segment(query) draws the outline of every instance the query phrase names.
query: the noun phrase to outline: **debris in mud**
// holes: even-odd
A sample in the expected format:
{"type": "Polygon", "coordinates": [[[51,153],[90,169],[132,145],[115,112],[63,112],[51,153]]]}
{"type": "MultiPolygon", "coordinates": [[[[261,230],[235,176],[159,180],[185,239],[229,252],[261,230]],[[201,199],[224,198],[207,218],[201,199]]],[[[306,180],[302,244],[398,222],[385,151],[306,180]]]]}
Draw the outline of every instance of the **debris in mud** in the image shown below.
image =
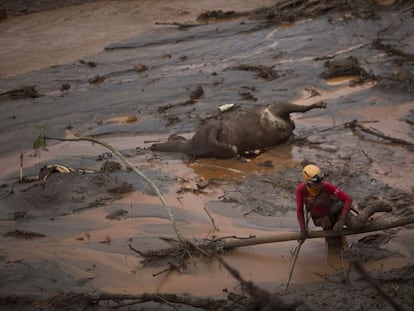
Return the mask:
{"type": "Polygon", "coordinates": [[[24,15],[50,10],[67,6],[82,4],[90,2],[95,2],[98,0],[40,0],[36,1],[14,0],[2,0],[2,4],[7,10],[10,16],[17,16],[24,15]]]}
{"type": "Polygon", "coordinates": [[[109,236],[106,236],[104,240],[99,241],[100,244],[105,244],[110,245],[112,241],[109,236]]]}
{"type": "Polygon", "coordinates": [[[197,85],[196,89],[191,92],[190,95],[190,100],[194,100],[194,101],[199,99],[204,95],[204,91],[201,85],[197,85]]]}
{"type": "Polygon", "coordinates": [[[182,120],[181,119],[178,115],[174,115],[170,114],[165,117],[166,121],[166,126],[173,126],[173,125],[178,123],[182,120]]]}
{"type": "Polygon", "coordinates": [[[24,213],[24,218],[42,215],[53,216],[70,214],[73,212],[104,205],[114,200],[121,198],[123,194],[133,191],[134,187],[132,185],[106,173],[94,172],[86,174],[78,171],[73,171],[65,173],[54,173],[49,175],[47,179],[33,181],[29,184],[19,184],[14,187],[15,195],[10,195],[3,200],[3,206],[9,206],[14,212],[24,213]]]}
{"type": "Polygon", "coordinates": [[[307,87],[309,88],[305,88],[305,92],[306,90],[309,94],[308,98],[311,98],[317,96],[321,96],[321,95],[318,90],[317,90],[313,87],[307,87]]]}
{"type": "Polygon", "coordinates": [[[148,70],[148,67],[146,65],[142,64],[135,64],[133,67],[136,72],[138,73],[148,70]]]}
{"type": "Polygon", "coordinates": [[[122,167],[121,164],[115,161],[107,161],[103,163],[100,169],[101,172],[112,172],[116,171],[121,170],[122,167]]]}
{"type": "Polygon", "coordinates": [[[264,167],[273,168],[274,166],[272,161],[271,160],[267,160],[262,162],[261,163],[260,161],[258,165],[262,167],[264,167]]]}
{"type": "Polygon", "coordinates": [[[76,171],[72,168],[68,166],[57,164],[52,164],[50,165],[45,165],[41,168],[39,173],[38,178],[40,181],[44,181],[53,173],[68,173],[76,171]]]}
{"type": "Polygon", "coordinates": [[[157,275],[167,272],[175,270],[183,272],[187,266],[188,259],[201,256],[202,254],[199,249],[196,248],[194,244],[187,240],[183,241],[179,241],[172,239],[162,239],[164,240],[173,246],[170,248],[153,251],[143,252],[135,248],[129,243],[129,248],[133,251],[137,253],[142,257],[141,263],[145,266],[151,265],[160,266],[167,264],[167,268],[156,274],[157,275]]]}
{"type": "Polygon", "coordinates": [[[201,188],[197,187],[197,188],[185,186],[180,186],[176,193],[180,193],[189,192],[196,194],[207,193],[209,192],[201,188]]]}
{"type": "Polygon", "coordinates": [[[359,129],[363,132],[376,136],[389,141],[403,145],[409,146],[413,146],[414,144],[414,143],[406,141],[401,139],[388,136],[384,134],[377,130],[368,128],[364,126],[359,122],[356,120],[351,121],[353,122],[349,122],[345,124],[345,128],[349,128],[353,130],[354,132],[357,128],[359,129]]]}
{"type": "Polygon", "coordinates": [[[72,86],[68,83],[64,83],[66,84],[62,84],[60,88],[60,91],[64,92],[65,91],[69,90],[71,87],[72,86]]]}
{"type": "Polygon", "coordinates": [[[258,100],[258,98],[254,96],[249,92],[239,92],[240,97],[241,95],[241,100],[245,100],[256,101],[258,100]]]}
{"type": "Polygon", "coordinates": [[[95,68],[97,65],[97,63],[92,61],[90,61],[80,60],[79,63],[84,64],[91,68],[95,68]]]}
{"type": "Polygon", "coordinates": [[[330,79],[340,77],[358,77],[353,83],[363,83],[367,81],[375,80],[377,78],[371,74],[367,73],[359,64],[358,58],[351,56],[347,58],[339,60],[327,61],[324,65],[326,69],[321,75],[324,79],[330,79]]]}
{"type": "Polygon", "coordinates": [[[232,109],[236,108],[236,105],[232,103],[230,104],[225,104],[218,107],[218,109],[220,113],[224,112],[229,111],[232,109]]]}
{"type": "Polygon", "coordinates": [[[103,161],[103,160],[107,161],[108,159],[112,159],[113,157],[113,156],[112,152],[105,152],[97,156],[96,161],[103,161]]]}
{"type": "MultiPolygon", "coordinates": [[[[205,25],[204,23],[202,24],[196,24],[182,23],[172,22],[174,23],[159,22],[154,23],[157,25],[170,25],[178,27],[178,29],[187,29],[192,27],[196,27],[205,25]]],[[[168,54],[163,57],[164,58],[171,58],[171,55],[168,54]]]]}
{"type": "Polygon", "coordinates": [[[233,67],[229,67],[228,70],[234,70],[249,71],[253,71],[257,72],[257,76],[266,80],[272,80],[277,79],[282,76],[279,72],[270,67],[263,65],[257,65],[242,64],[233,67]]]}
{"type": "Polygon", "coordinates": [[[248,13],[237,12],[233,11],[227,11],[223,12],[222,10],[214,10],[210,11],[207,11],[202,13],[197,17],[197,21],[203,22],[207,22],[210,20],[215,20],[226,19],[243,17],[248,15],[248,13]]]}
{"type": "Polygon", "coordinates": [[[135,115],[129,115],[125,118],[124,122],[127,123],[133,123],[137,121],[138,121],[138,117],[135,115]]]}
{"type": "MultiPolygon", "coordinates": [[[[168,103],[167,105],[159,106],[158,108],[158,112],[160,113],[164,113],[168,110],[179,106],[185,106],[195,104],[197,100],[199,100],[204,94],[204,90],[201,85],[197,85],[197,87],[190,93],[189,98],[189,99],[184,102],[174,103],[176,104],[168,103]]],[[[175,123],[169,123],[170,125],[175,123]]]]}
{"type": "Polygon", "coordinates": [[[219,261],[236,280],[240,282],[240,288],[250,296],[243,299],[239,299],[239,303],[242,304],[239,310],[249,311],[260,310],[270,310],[291,311],[299,309],[305,311],[310,310],[306,304],[302,301],[287,302],[283,299],[277,294],[272,294],[265,290],[259,287],[251,281],[247,281],[242,278],[240,272],[229,265],[223,260],[219,257],[216,257],[219,261]]]}
{"type": "Polygon", "coordinates": [[[366,236],[360,239],[357,243],[353,243],[350,247],[344,250],[344,258],[349,259],[357,259],[363,262],[378,260],[391,257],[404,257],[400,252],[394,250],[390,250],[379,247],[382,245],[387,243],[394,235],[394,231],[390,231],[386,233],[380,233],[366,236]]]}
{"type": "Polygon", "coordinates": [[[98,84],[104,82],[106,78],[104,77],[106,76],[95,75],[95,76],[89,79],[89,83],[92,84],[98,84]]]}
{"type": "Polygon", "coordinates": [[[414,61],[414,54],[406,53],[401,49],[389,44],[385,44],[383,43],[384,39],[380,38],[378,38],[373,41],[372,46],[377,49],[380,50],[384,51],[387,55],[392,56],[402,57],[404,60],[409,61],[414,61]]]}
{"type": "Polygon", "coordinates": [[[409,124],[413,126],[414,126],[414,109],[410,109],[407,115],[401,118],[402,121],[404,121],[409,124]]]}
{"type": "Polygon", "coordinates": [[[15,100],[29,98],[36,98],[42,95],[37,91],[37,90],[35,86],[23,86],[23,87],[5,91],[0,92],[0,96],[5,95],[9,95],[11,99],[15,100]]]}
{"type": "Polygon", "coordinates": [[[393,92],[399,92],[401,91],[409,93],[414,93],[414,75],[409,65],[414,61],[414,54],[404,52],[402,49],[389,44],[383,44],[384,39],[378,38],[373,41],[372,46],[377,49],[385,52],[388,56],[395,57],[394,62],[400,68],[387,75],[383,75],[379,77],[379,81],[375,87],[380,89],[387,90],[393,92]]]}
{"type": "MultiPolygon", "coordinates": [[[[294,293],[282,296],[276,294],[272,294],[261,288],[251,281],[247,281],[242,277],[240,272],[230,266],[222,260],[218,259],[225,268],[240,284],[241,294],[226,290],[227,299],[216,299],[208,297],[198,297],[190,294],[180,295],[165,293],[146,293],[139,295],[103,293],[95,295],[87,293],[62,293],[34,298],[22,295],[9,295],[5,297],[0,297],[0,305],[11,306],[15,309],[33,308],[34,305],[40,307],[44,306],[52,310],[73,309],[84,310],[103,307],[107,310],[119,310],[126,306],[130,307],[134,306],[149,310],[160,310],[162,304],[175,309],[189,307],[193,310],[214,310],[233,311],[276,310],[286,311],[301,310],[319,310],[322,304],[326,310],[366,310],[377,309],[386,310],[382,298],[388,297],[387,302],[398,307],[393,310],[405,310],[403,306],[410,306],[412,299],[412,289],[414,285],[413,274],[414,266],[410,265],[384,273],[369,275],[361,266],[353,265],[361,278],[349,280],[347,283],[329,282],[308,284],[305,289],[298,289],[294,293]],[[376,295],[372,288],[383,290],[381,296],[376,295]],[[366,298],[361,300],[361,295],[366,298]],[[344,299],[344,291],[347,295],[344,299]],[[351,299],[355,303],[350,303],[351,299]]],[[[352,275],[356,275],[354,271],[350,271],[352,275]]]]}
{"type": "Polygon", "coordinates": [[[106,216],[105,217],[106,219],[111,220],[120,220],[124,215],[128,214],[128,211],[120,209],[118,210],[113,211],[106,216]]]}
{"type": "Polygon", "coordinates": [[[218,310],[229,311],[238,310],[231,307],[236,303],[230,300],[209,298],[205,297],[198,297],[191,295],[180,295],[165,293],[145,293],[140,295],[120,294],[103,293],[98,295],[93,295],[86,293],[59,293],[48,297],[36,298],[17,296],[0,297],[0,305],[8,306],[12,306],[13,310],[33,310],[34,305],[38,310],[125,310],[125,305],[129,308],[136,306],[140,310],[176,310],[184,308],[187,306],[193,310],[218,310]]]}
{"type": "Polygon", "coordinates": [[[45,234],[29,231],[16,229],[15,230],[7,232],[2,236],[7,237],[12,237],[28,239],[43,237],[47,237],[46,236],[45,234]]]}
{"type": "Polygon", "coordinates": [[[14,212],[13,215],[13,219],[18,222],[24,220],[26,218],[28,218],[27,212],[23,211],[19,211],[21,212],[14,212]]]}
{"type": "Polygon", "coordinates": [[[395,71],[388,75],[384,75],[379,78],[379,81],[375,87],[384,90],[395,93],[404,92],[410,94],[414,94],[414,74],[412,71],[402,68],[401,70],[395,71]]]}
{"type": "Polygon", "coordinates": [[[373,18],[377,15],[376,10],[379,6],[373,1],[367,1],[360,3],[356,1],[328,0],[305,1],[303,0],[297,1],[283,0],[270,7],[257,9],[252,12],[250,16],[255,19],[264,20],[270,24],[280,24],[284,22],[293,22],[301,18],[307,18],[305,17],[315,18],[330,11],[336,11],[340,12],[349,19],[357,17],[366,18],[373,18]]]}

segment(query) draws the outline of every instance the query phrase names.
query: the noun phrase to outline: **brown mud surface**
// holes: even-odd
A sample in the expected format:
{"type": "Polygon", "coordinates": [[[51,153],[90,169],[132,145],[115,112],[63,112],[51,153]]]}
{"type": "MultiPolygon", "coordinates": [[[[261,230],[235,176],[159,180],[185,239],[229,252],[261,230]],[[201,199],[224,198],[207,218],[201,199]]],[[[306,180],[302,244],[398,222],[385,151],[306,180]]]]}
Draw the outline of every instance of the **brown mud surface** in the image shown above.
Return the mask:
{"type": "Polygon", "coordinates": [[[284,294],[296,241],[250,246],[224,252],[222,258],[246,280],[258,285],[257,299],[248,300],[244,286],[217,259],[189,258],[181,271],[163,272],[169,263],[160,261],[147,265],[136,251],[147,252],[168,248],[170,244],[163,238],[176,239],[169,216],[149,185],[101,146],[87,142],[48,142],[47,149],[36,153],[30,148],[41,130],[51,137],[91,136],[102,140],[119,150],[160,188],[174,214],[179,232],[192,242],[229,236],[242,238],[297,231],[294,190],[299,181],[302,164],[308,161],[321,165],[328,179],[353,196],[355,208],[361,209],[377,200],[393,206],[392,212],[374,217],[399,218],[413,214],[414,128],[414,35],[412,31],[414,12],[411,1],[395,1],[390,5],[363,5],[357,1],[315,1],[313,6],[299,0],[295,6],[277,4],[245,15],[247,11],[271,5],[272,1],[257,1],[255,8],[242,1],[226,1],[225,8],[214,2],[156,1],[148,12],[149,1],[101,1],[47,11],[8,18],[0,22],[1,34],[0,135],[0,303],[2,310],[106,310],[116,308],[120,310],[262,310],[256,305],[267,303],[299,310],[394,310],[350,263],[358,259],[373,279],[404,310],[413,310],[414,266],[413,225],[366,234],[347,236],[348,247],[341,253],[328,251],[324,239],[310,239],[302,246],[288,294],[284,294]],[[190,137],[202,120],[217,113],[219,105],[232,103],[250,108],[279,99],[305,105],[322,100],[328,103],[327,109],[293,115],[297,127],[291,141],[252,158],[188,160],[179,154],[153,153],[147,148],[153,141],[163,141],[172,133],[190,137]],[[28,180],[49,163],[72,167],[75,171],[67,173],[53,173],[43,180],[28,180]],[[20,44],[34,53],[15,53],[12,40],[21,26],[29,41],[20,44]],[[136,25],[117,21],[118,14],[133,17],[138,14],[143,19],[136,25]],[[23,157],[25,181],[18,183],[21,153],[23,157]],[[92,26],[97,38],[84,43],[92,26]],[[53,48],[65,50],[65,43],[75,48],[54,54],[53,48]]]}

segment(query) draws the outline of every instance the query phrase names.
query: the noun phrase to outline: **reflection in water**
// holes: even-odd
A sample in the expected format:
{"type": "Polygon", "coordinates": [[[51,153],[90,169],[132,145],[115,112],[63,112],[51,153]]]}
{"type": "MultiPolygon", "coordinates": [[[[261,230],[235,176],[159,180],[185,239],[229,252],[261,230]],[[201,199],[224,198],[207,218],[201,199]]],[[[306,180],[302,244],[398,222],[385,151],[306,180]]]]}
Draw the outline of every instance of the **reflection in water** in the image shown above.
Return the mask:
{"type": "Polygon", "coordinates": [[[325,80],[328,85],[340,85],[348,83],[354,80],[358,80],[359,76],[343,76],[339,77],[329,78],[325,80]]]}
{"type": "Polygon", "coordinates": [[[189,165],[197,175],[207,179],[241,179],[248,174],[269,173],[295,166],[300,161],[294,157],[293,149],[294,147],[290,144],[285,144],[283,145],[277,146],[253,158],[227,159],[221,159],[205,158],[199,159],[189,165]]]}

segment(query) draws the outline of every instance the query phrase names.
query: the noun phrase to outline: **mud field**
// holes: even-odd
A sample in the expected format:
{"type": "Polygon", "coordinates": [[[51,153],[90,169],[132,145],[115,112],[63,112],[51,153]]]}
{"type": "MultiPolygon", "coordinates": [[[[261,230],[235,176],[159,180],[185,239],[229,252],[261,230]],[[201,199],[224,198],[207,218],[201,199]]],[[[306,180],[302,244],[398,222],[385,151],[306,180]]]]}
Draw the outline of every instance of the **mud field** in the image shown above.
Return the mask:
{"type": "Polygon", "coordinates": [[[243,1],[228,1],[225,8],[214,1],[191,6],[185,1],[157,1],[147,14],[139,1],[101,1],[55,9],[46,1],[38,1],[39,7],[12,7],[13,1],[7,1],[9,18],[0,21],[2,54],[0,89],[0,298],[1,310],[356,310],[412,310],[414,305],[414,267],[413,224],[346,236],[346,248],[340,252],[328,250],[323,238],[308,239],[302,246],[287,294],[285,290],[297,239],[214,251],[220,258],[203,255],[194,245],[228,238],[236,240],[298,233],[294,194],[303,164],[313,162],[320,166],[329,180],[351,195],[357,210],[376,203],[391,206],[393,212],[376,214],[373,220],[389,221],[413,218],[414,126],[414,5],[408,1],[313,1],[263,1],[249,6],[243,1]],[[293,116],[297,128],[289,142],[256,155],[231,159],[191,159],[178,153],[153,153],[148,147],[176,133],[190,138],[201,122],[218,114],[220,105],[231,104],[247,108],[284,100],[306,105],[323,100],[329,106],[293,116]],[[104,21],[129,11],[149,18],[130,28],[114,23],[121,30],[89,46],[85,40],[98,11],[104,21]],[[82,12],[75,34],[72,28],[52,29],[65,35],[50,44],[49,56],[40,60],[41,49],[32,54],[26,51],[39,40],[46,46],[48,32],[34,32],[39,22],[72,20],[82,12]],[[101,145],[87,141],[38,140],[42,136],[72,139],[91,137],[114,147],[159,189],[171,210],[170,215],[149,183],[132,171],[121,159],[101,145]],[[15,54],[10,39],[23,24],[31,40],[22,42],[25,52],[15,54]],[[181,235],[189,246],[162,258],[156,256],[175,245],[181,235]],[[68,45],[64,56],[51,52],[68,42],[75,42],[78,35],[79,43],[71,55],[68,45]],[[62,164],[49,170],[44,166],[62,164]],[[25,66],[8,66],[24,62],[25,66]]]}

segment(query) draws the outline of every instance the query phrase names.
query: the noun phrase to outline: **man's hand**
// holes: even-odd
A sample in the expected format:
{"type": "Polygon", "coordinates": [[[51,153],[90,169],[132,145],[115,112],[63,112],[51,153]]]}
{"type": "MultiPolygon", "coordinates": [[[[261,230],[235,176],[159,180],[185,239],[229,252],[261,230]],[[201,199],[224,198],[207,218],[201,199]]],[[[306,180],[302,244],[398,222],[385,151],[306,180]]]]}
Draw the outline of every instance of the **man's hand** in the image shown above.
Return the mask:
{"type": "Polygon", "coordinates": [[[339,219],[335,224],[332,229],[332,231],[339,233],[341,233],[344,225],[345,220],[343,217],[339,219]]]}
{"type": "Polygon", "coordinates": [[[301,235],[299,241],[301,243],[302,243],[306,240],[307,234],[307,232],[305,231],[301,231],[301,235]]]}

